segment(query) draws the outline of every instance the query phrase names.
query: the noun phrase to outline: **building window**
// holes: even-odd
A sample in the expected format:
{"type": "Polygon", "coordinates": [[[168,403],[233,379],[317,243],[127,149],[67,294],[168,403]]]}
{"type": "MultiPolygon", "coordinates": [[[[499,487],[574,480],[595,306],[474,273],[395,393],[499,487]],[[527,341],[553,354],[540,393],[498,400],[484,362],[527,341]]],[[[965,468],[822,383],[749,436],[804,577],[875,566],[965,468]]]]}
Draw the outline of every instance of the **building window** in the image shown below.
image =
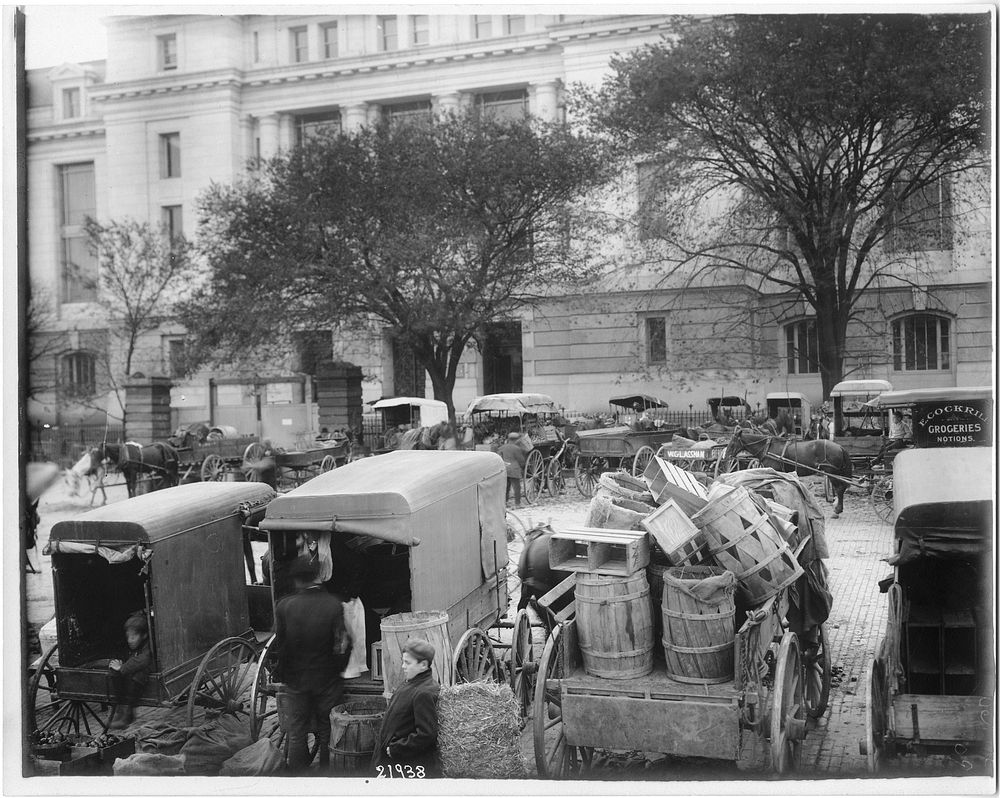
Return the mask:
{"type": "Polygon", "coordinates": [[[97,261],[89,246],[84,227],[87,218],[96,216],[96,202],[94,168],[93,162],[59,167],[61,255],[62,279],[62,302],[83,302],[97,299],[97,261]]]}
{"type": "Polygon", "coordinates": [[[168,133],[160,135],[160,178],[167,178],[179,177],[181,173],[180,133],[168,133]]]}
{"type": "Polygon", "coordinates": [[[638,236],[641,241],[659,238],[668,234],[668,227],[666,210],[667,194],[658,164],[652,163],[640,163],[637,167],[638,214],[637,218],[638,236]]]}
{"type": "Polygon", "coordinates": [[[170,240],[172,240],[183,235],[182,209],[182,205],[172,205],[161,207],[161,223],[170,240]]]}
{"type": "Polygon", "coordinates": [[[330,59],[338,57],[339,53],[338,38],[338,22],[332,22],[321,25],[323,49],[323,58],[330,59]]]}
{"type": "Polygon", "coordinates": [[[398,17],[393,15],[391,16],[378,16],[377,21],[379,37],[379,48],[383,51],[390,51],[398,49],[398,17]]]}
{"type": "Polygon", "coordinates": [[[489,38],[492,34],[492,19],[490,15],[473,15],[473,25],[474,37],[477,39],[489,38]]]}
{"type": "Polygon", "coordinates": [[[889,249],[895,252],[906,252],[936,250],[947,250],[952,248],[952,205],[950,185],[946,178],[939,179],[904,198],[897,198],[891,217],[891,231],[889,237],[889,249]]]}
{"type": "Polygon", "coordinates": [[[415,101],[382,106],[383,117],[390,125],[404,123],[431,121],[432,116],[431,100],[426,100],[415,101]]]}
{"type": "Polygon", "coordinates": [[[475,107],[480,114],[496,119],[507,120],[519,120],[527,118],[529,107],[527,89],[515,90],[476,94],[475,107]]]}
{"type": "Polygon", "coordinates": [[[68,88],[62,90],[62,115],[64,119],[72,119],[81,116],[80,92],[80,88],[68,88]]]}
{"type": "Polygon", "coordinates": [[[819,352],[817,328],[814,320],[802,320],[785,326],[786,360],[786,374],[810,374],[819,372],[819,352]]]}
{"type": "Polygon", "coordinates": [[[302,27],[289,28],[291,53],[291,59],[293,63],[302,63],[308,61],[308,46],[307,27],[302,27]]]}
{"type": "Polygon", "coordinates": [[[253,63],[260,63],[259,32],[255,31],[252,34],[252,53],[253,63]]]}
{"type": "Polygon", "coordinates": [[[338,110],[320,113],[304,115],[295,117],[296,145],[300,146],[309,140],[323,134],[338,133],[342,130],[341,116],[338,110]]]}
{"type": "Polygon", "coordinates": [[[666,317],[659,316],[646,318],[646,340],[647,362],[651,364],[665,364],[667,360],[667,352],[666,317]]]}
{"type": "Polygon", "coordinates": [[[168,375],[173,378],[184,378],[186,370],[186,346],[184,338],[171,338],[167,340],[167,357],[168,361],[167,365],[168,375]]]}
{"type": "Polygon", "coordinates": [[[94,356],[88,352],[78,351],[67,354],[62,358],[61,377],[61,385],[64,390],[73,394],[82,396],[93,395],[96,391],[96,366],[94,356]]]}
{"type": "Polygon", "coordinates": [[[157,37],[160,69],[165,71],[177,69],[178,63],[176,34],[165,34],[157,37]]]}
{"type": "Polygon", "coordinates": [[[897,371],[949,370],[951,337],[950,324],[948,319],[930,314],[913,314],[892,321],[893,369],[897,371]]]}
{"type": "Polygon", "coordinates": [[[412,24],[411,33],[411,45],[416,46],[428,45],[429,41],[429,15],[415,15],[411,17],[412,24]]]}
{"type": "Polygon", "coordinates": [[[504,33],[508,35],[513,35],[525,32],[526,23],[526,19],[524,15],[504,15],[504,33]]]}

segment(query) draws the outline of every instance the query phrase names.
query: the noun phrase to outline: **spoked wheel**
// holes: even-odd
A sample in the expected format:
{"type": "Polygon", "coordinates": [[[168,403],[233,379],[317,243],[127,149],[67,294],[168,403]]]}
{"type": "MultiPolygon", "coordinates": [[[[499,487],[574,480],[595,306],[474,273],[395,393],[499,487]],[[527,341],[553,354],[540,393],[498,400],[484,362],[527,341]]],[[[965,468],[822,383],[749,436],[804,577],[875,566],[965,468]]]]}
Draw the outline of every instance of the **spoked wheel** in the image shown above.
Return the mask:
{"type": "Polygon", "coordinates": [[[218,482],[224,480],[225,468],[225,464],[221,456],[214,454],[209,454],[204,458],[200,471],[201,481],[205,482],[214,481],[218,482]]]}
{"type": "Polygon", "coordinates": [[[320,472],[325,473],[336,468],[336,460],[333,455],[326,455],[322,460],[320,464],[320,472]]]}
{"type": "Polygon", "coordinates": [[[505,514],[505,519],[508,543],[512,542],[516,539],[520,539],[523,542],[527,533],[528,528],[522,518],[508,509],[505,514]]]}
{"type": "Polygon", "coordinates": [[[649,463],[655,454],[654,448],[644,444],[637,452],[633,460],[631,472],[634,477],[641,477],[649,463]]]}
{"type": "Polygon", "coordinates": [[[880,771],[882,761],[886,754],[886,735],[888,724],[889,703],[885,661],[877,656],[869,665],[866,672],[865,713],[865,735],[860,742],[861,753],[866,756],[867,769],[871,774],[880,771]]]}
{"type": "Polygon", "coordinates": [[[797,769],[801,755],[801,743],[806,733],[806,711],[803,693],[802,666],[797,637],[793,632],[785,632],[778,650],[770,715],[770,746],[772,767],[775,773],[782,774],[797,769]]]}
{"type": "Polygon", "coordinates": [[[265,727],[269,727],[268,732],[273,735],[279,727],[277,720],[277,704],[276,697],[277,689],[272,680],[273,663],[273,645],[276,638],[272,635],[259,656],[250,696],[250,732],[251,740],[256,742],[264,731],[265,727]]]}
{"type": "Polygon", "coordinates": [[[535,448],[527,456],[524,468],[524,498],[530,505],[535,503],[544,487],[545,479],[545,467],[543,455],[535,448]]]}
{"type": "Polygon", "coordinates": [[[564,491],[566,484],[562,461],[558,457],[554,457],[549,460],[546,468],[547,478],[547,486],[550,494],[553,498],[557,497],[564,491]]]}
{"type": "Polygon", "coordinates": [[[891,477],[877,477],[873,483],[870,500],[875,511],[879,518],[885,523],[892,523],[894,513],[893,500],[893,485],[891,477]]]}
{"type": "Polygon", "coordinates": [[[531,711],[537,674],[530,619],[526,608],[516,612],[512,637],[509,672],[511,687],[517,700],[522,720],[526,720],[531,711]]]}
{"type": "Polygon", "coordinates": [[[265,450],[262,444],[258,443],[252,443],[247,446],[243,455],[242,469],[245,480],[255,482],[261,481],[260,472],[253,466],[265,456],[265,450]]]}
{"type": "Polygon", "coordinates": [[[102,719],[98,713],[105,705],[74,699],[60,698],[58,694],[58,675],[53,663],[58,646],[54,645],[45,654],[31,678],[29,685],[28,700],[30,709],[28,730],[57,731],[65,733],[82,733],[90,736],[107,731],[111,718],[102,719]]]}
{"type": "Polygon", "coordinates": [[[474,682],[491,682],[502,683],[504,679],[503,669],[497,658],[493,645],[488,636],[479,627],[472,627],[464,633],[457,644],[453,658],[453,671],[455,684],[474,682]]]}
{"type": "Polygon", "coordinates": [[[591,457],[583,455],[577,455],[574,468],[574,473],[576,485],[581,495],[585,498],[590,498],[594,493],[600,474],[608,469],[606,460],[601,457],[591,457]]]}
{"type": "Polygon", "coordinates": [[[256,648],[250,643],[241,637],[229,637],[219,642],[207,653],[200,664],[190,688],[187,705],[187,726],[200,726],[218,714],[234,714],[239,718],[252,716],[247,692],[252,686],[255,672],[256,648]]]}
{"type": "Polygon", "coordinates": [[[817,633],[816,645],[810,644],[802,651],[804,684],[804,698],[808,715],[813,718],[820,718],[824,713],[828,705],[831,686],[832,659],[824,625],[820,623],[817,633]]]}
{"type": "Polygon", "coordinates": [[[566,744],[561,711],[561,680],[565,677],[562,636],[562,627],[557,625],[547,640],[538,666],[533,701],[533,733],[535,758],[538,777],[554,779],[578,776],[590,768],[593,757],[593,748],[570,746],[566,744]]]}

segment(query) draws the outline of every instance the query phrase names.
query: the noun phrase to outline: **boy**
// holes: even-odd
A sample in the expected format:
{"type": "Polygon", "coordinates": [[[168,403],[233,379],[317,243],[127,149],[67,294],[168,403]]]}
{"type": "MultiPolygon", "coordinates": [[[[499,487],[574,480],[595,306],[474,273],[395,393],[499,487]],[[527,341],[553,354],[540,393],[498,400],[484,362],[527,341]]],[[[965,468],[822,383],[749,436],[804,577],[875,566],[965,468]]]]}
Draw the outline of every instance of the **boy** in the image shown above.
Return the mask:
{"type": "Polygon", "coordinates": [[[109,670],[118,704],[109,728],[117,730],[126,728],[134,719],[134,709],[148,681],[152,666],[152,657],[148,637],[148,623],[145,616],[145,612],[140,610],[129,616],[124,623],[126,639],[130,652],[128,660],[112,659],[109,664],[109,670]]]}
{"type": "Polygon", "coordinates": [[[402,670],[406,681],[396,689],[387,707],[375,742],[372,762],[376,775],[387,775],[385,770],[399,765],[411,769],[416,777],[437,775],[435,752],[438,732],[437,703],[440,687],[434,679],[431,669],[435,652],[433,645],[427,641],[411,638],[402,647],[402,670]]]}

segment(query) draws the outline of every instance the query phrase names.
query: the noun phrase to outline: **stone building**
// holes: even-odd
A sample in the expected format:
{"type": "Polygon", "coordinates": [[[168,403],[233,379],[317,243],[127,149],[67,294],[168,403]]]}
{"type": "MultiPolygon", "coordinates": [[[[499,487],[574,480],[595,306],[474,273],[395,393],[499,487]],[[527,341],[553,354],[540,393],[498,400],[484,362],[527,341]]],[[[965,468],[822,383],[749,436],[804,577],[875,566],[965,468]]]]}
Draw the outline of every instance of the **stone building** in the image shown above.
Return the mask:
{"type": "MultiPolygon", "coordinates": [[[[195,233],[195,200],[210,182],[232,181],[251,157],[272,155],[325,126],[351,131],[382,116],[403,117],[472,105],[550,120],[564,119],[567,87],[601,81],[611,57],[672,33],[671,16],[501,15],[391,15],[267,16],[251,15],[111,16],[106,61],[62,66],[28,73],[29,268],[34,288],[49,300],[30,377],[39,388],[29,407],[34,417],[63,422],[93,416],[93,408],[63,401],[56,385],[100,392],[107,388],[106,327],[86,277],[95,267],[80,226],[87,215],[106,221],[128,216],[164,224],[173,232],[195,233]]],[[[717,286],[675,302],[676,293],[647,263],[650,250],[639,225],[622,225],[611,260],[622,266],[587,295],[560,296],[496,326],[482,352],[470,350],[462,364],[454,398],[457,409],[480,393],[523,390],[547,393],[569,410],[600,410],[609,395],[637,392],[657,395],[679,408],[702,407],[710,395],[739,394],[759,403],[768,390],[802,391],[816,403],[822,399],[819,375],[807,357],[816,332],[801,304],[740,333],[726,327],[723,307],[759,301],[742,286],[717,286]]],[[[873,295],[852,332],[851,377],[889,378],[895,386],[982,384],[991,379],[992,335],[991,213],[948,224],[935,249],[912,255],[926,266],[917,285],[895,287],[873,295]]],[[[365,400],[430,390],[412,358],[379,329],[332,330],[288,362],[262,365],[258,374],[203,374],[180,380],[185,331],[168,322],[140,342],[140,371],[175,378],[171,402],[174,423],[207,419],[289,439],[316,430],[311,383],[317,361],[332,357],[362,367],[365,400]]],[[[640,164],[622,175],[613,197],[620,217],[636,217],[645,201],[640,164]]],[[[961,203],[962,186],[952,186],[950,202],[961,203]]]]}

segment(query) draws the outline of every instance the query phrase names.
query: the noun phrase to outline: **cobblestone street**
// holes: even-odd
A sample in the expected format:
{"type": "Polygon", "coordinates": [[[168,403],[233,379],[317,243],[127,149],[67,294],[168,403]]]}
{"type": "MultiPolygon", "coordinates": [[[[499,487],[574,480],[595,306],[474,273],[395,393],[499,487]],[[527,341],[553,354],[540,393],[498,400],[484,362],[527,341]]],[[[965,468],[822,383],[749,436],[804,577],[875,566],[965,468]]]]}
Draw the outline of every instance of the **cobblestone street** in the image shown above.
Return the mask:
{"type": "MultiPolygon", "coordinates": [[[[844,515],[832,519],[826,502],[819,500],[827,513],[826,532],[831,555],[827,563],[835,602],[827,624],[834,676],[829,709],[804,741],[800,779],[867,779],[865,758],[859,754],[858,741],[865,729],[865,669],[886,630],[887,598],[878,591],[877,581],[891,574],[890,566],[881,561],[892,549],[892,527],[880,520],[862,496],[848,494],[844,515]]],[[[40,554],[54,522],[86,510],[86,501],[68,497],[61,482],[42,499],[38,549],[31,551],[31,559],[40,572],[26,575],[30,650],[37,656],[37,631],[53,616],[52,587],[49,558],[40,554]]],[[[687,763],[673,761],[666,765],[628,767],[617,773],[604,768],[593,775],[598,779],[647,780],[717,779],[726,781],[749,778],[747,774],[710,759],[687,763]]],[[[964,758],[906,756],[892,761],[883,769],[882,777],[928,777],[984,775],[993,764],[964,758]]],[[[571,482],[558,500],[546,496],[535,505],[515,511],[527,526],[537,522],[549,522],[557,529],[583,523],[589,505],[571,482]]],[[[986,779],[964,779],[952,794],[979,794],[992,791],[986,779]]],[[[534,771],[530,722],[523,737],[522,749],[534,771]]],[[[517,587],[516,566],[519,545],[511,545],[513,594],[517,587]]],[[[109,489],[109,501],[124,500],[124,487],[109,489]]],[[[917,782],[907,782],[906,793],[917,782]]]]}

